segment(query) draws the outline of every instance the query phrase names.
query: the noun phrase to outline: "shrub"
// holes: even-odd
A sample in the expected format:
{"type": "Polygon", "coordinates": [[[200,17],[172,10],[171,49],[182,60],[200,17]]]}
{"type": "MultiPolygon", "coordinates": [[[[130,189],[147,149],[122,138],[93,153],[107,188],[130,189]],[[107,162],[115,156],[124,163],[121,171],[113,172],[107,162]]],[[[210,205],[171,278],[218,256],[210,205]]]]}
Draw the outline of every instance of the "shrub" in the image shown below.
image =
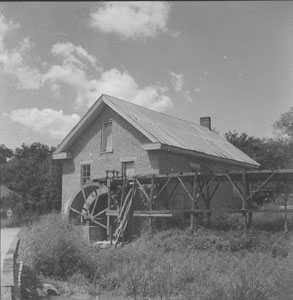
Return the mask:
{"type": "Polygon", "coordinates": [[[77,228],[69,224],[66,219],[62,218],[59,214],[50,214],[52,215],[43,216],[40,221],[33,224],[25,230],[27,232],[21,236],[24,236],[21,246],[24,263],[37,273],[47,276],[55,276],[63,279],[78,272],[90,276],[95,273],[95,263],[96,259],[94,250],[83,238],[77,228]]]}

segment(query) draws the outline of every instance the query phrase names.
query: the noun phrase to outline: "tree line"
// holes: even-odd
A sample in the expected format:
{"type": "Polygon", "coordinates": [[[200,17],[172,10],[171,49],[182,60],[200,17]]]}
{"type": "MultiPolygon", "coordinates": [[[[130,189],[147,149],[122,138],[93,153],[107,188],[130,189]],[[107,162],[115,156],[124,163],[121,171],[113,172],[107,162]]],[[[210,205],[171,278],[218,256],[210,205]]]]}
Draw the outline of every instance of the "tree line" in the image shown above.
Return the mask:
{"type": "MultiPolygon", "coordinates": [[[[61,207],[62,179],[62,165],[60,161],[51,159],[55,148],[36,142],[29,145],[24,144],[14,150],[8,148],[4,145],[0,145],[0,184],[5,186],[18,194],[19,197],[13,196],[8,199],[1,199],[1,208],[6,209],[10,207],[18,214],[22,214],[26,212],[44,214],[55,210],[59,211],[61,207]]],[[[259,163],[262,169],[284,169],[293,168],[293,106],[289,111],[281,115],[280,119],[273,124],[276,134],[276,138],[260,138],[243,133],[234,132],[229,131],[224,135],[227,140],[259,163]]]]}
{"type": "Polygon", "coordinates": [[[54,210],[60,211],[61,205],[62,177],[62,166],[60,161],[51,159],[56,147],[50,147],[40,143],[36,142],[29,145],[23,144],[18,148],[13,151],[4,145],[0,145],[0,184],[12,190],[15,194],[9,197],[1,199],[1,208],[5,210],[10,207],[13,209],[16,214],[20,216],[25,213],[45,214],[54,210]]]}

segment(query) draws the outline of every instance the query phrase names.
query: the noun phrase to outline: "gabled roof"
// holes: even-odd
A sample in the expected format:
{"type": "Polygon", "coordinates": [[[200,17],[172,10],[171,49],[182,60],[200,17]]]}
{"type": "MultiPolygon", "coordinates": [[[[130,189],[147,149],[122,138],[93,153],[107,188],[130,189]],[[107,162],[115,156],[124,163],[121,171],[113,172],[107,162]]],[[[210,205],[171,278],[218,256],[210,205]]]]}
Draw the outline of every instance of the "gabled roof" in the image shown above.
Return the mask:
{"type": "Polygon", "coordinates": [[[7,198],[13,196],[15,196],[19,198],[22,197],[19,194],[11,190],[7,187],[3,185],[0,185],[0,196],[1,200],[3,198],[7,198]]]}
{"type": "MultiPolygon", "coordinates": [[[[78,137],[97,116],[106,105],[112,109],[149,139],[151,144],[156,145],[163,145],[173,148],[189,151],[195,154],[201,154],[222,159],[249,165],[256,168],[260,165],[244,153],[231,144],[223,137],[213,132],[208,129],[197,124],[154,111],[141,106],[106,95],[102,95],[94,104],[85,115],[66,137],[56,149],[55,154],[68,151],[71,146],[78,137]]],[[[156,149],[155,147],[153,148],[150,145],[149,149],[156,149]]]]}

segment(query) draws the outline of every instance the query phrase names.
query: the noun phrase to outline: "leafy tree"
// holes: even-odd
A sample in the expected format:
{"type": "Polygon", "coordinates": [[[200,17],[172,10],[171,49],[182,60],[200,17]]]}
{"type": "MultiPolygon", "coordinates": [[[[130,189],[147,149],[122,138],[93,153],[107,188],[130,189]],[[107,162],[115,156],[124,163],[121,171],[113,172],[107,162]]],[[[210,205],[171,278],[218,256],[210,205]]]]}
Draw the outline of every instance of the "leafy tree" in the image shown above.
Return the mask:
{"type": "Polygon", "coordinates": [[[7,148],[6,147],[3,143],[1,146],[0,144],[0,164],[7,163],[8,159],[12,157],[13,155],[13,151],[11,149],[7,148]]]}
{"type": "Polygon", "coordinates": [[[276,139],[268,138],[264,138],[260,139],[253,136],[249,136],[245,133],[238,134],[236,131],[232,132],[230,131],[225,134],[226,139],[235,146],[242,151],[255,160],[260,164],[262,169],[276,169],[293,168],[293,152],[290,144],[288,140],[281,138],[276,139]]]}
{"type": "Polygon", "coordinates": [[[274,129],[276,129],[279,134],[292,140],[293,138],[293,107],[290,107],[289,111],[282,114],[280,118],[273,124],[274,129]]]}
{"type": "Polygon", "coordinates": [[[22,206],[25,211],[33,211],[40,214],[49,212],[52,210],[58,210],[61,205],[61,181],[62,173],[60,163],[56,161],[52,160],[52,155],[55,148],[38,143],[34,143],[30,145],[23,144],[21,147],[16,149],[13,159],[4,164],[0,165],[0,182],[12,190],[21,195],[22,202],[22,206]]]}
{"type": "Polygon", "coordinates": [[[244,132],[240,134],[238,133],[234,130],[233,132],[230,131],[224,134],[225,138],[232,144],[252,158],[257,161],[259,160],[259,153],[261,149],[263,144],[262,140],[256,137],[252,136],[248,136],[248,134],[244,133],[244,132]]]}

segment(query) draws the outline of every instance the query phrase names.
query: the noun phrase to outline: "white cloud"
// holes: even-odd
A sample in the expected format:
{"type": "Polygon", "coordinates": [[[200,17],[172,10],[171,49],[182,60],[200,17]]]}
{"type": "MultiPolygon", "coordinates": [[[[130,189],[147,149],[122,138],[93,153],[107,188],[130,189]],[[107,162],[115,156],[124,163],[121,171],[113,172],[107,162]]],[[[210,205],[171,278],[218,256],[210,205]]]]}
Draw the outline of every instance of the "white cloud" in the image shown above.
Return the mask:
{"type": "Polygon", "coordinates": [[[86,74],[90,67],[95,67],[96,70],[101,70],[96,65],[96,58],[88,53],[81,47],[76,51],[77,47],[71,44],[67,43],[65,48],[63,44],[57,44],[52,47],[52,51],[61,61],[61,65],[53,65],[43,77],[43,81],[49,81],[54,84],[61,82],[70,86],[75,89],[76,95],[75,102],[79,108],[88,107],[102,94],[107,94],[139,104],[155,110],[163,111],[172,106],[172,102],[168,96],[164,95],[166,88],[159,85],[151,85],[144,88],[140,88],[132,76],[127,72],[121,72],[115,68],[105,71],[99,71],[96,78],[92,79],[86,74]],[[80,63],[80,53],[84,53],[83,58],[89,58],[80,63]]]}
{"type": "Polygon", "coordinates": [[[185,99],[188,103],[193,103],[194,101],[191,96],[189,91],[187,90],[185,91],[184,91],[183,95],[185,99]]]}
{"type": "Polygon", "coordinates": [[[97,87],[97,94],[108,94],[134,103],[140,105],[159,111],[163,111],[173,106],[171,99],[167,96],[163,94],[168,89],[159,85],[151,85],[144,88],[139,88],[138,85],[132,76],[127,72],[121,72],[116,69],[111,69],[101,74],[101,79],[96,81],[97,87]]]}
{"type": "Polygon", "coordinates": [[[3,41],[5,37],[8,32],[20,27],[20,25],[18,22],[17,24],[11,21],[7,21],[3,14],[2,14],[0,10],[0,43],[3,42],[3,41]]]}
{"type": "Polygon", "coordinates": [[[17,88],[23,89],[34,90],[39,89],[41,84],[41,75],[38,69],[30,66],[24,62],[28,53],[28,52],[33,46],[27,37],[17,45],[17,46],[10,50],[7,49],[5,45],[4,40],[7,34],[12,31],[20,27],[20,25],[16,24],[11,21],[7,21],[2,13],[0,11],[0,69],[3,73],[10,74],[17,78],[18,82],[17,88]]]}
{"type": "Polygon", "coordinates": [[[76,114],[68,115],[64,115],[62,110],[58,111],[53,110],[48,108],[41,110],[37,108],[32,108],[30,109],[23,109],[15,110],[9,113],[5,113],[4,115],[10,118],[12,122],[17,122],[23,125],[28,127],[34,131],[38,132],[42,134],[49,134],[50,138],[60,139],[64,138],[64,137],[81,118],[76,114]]]}
{"type": "Polygon", "coordinates": [[[80,46],[75,46],[70,43],[58,43],[58,44],[53,45],[51,52],[61,61],[61,65],[52,65],[46,73],[42,77],[43,83],[48,81],[54,84],[61,82],[70,86],[75,90],[76,94],[75,104],[79,107],[87,106],[99,96],[96,94],[95,79],[90,79],[87,74],[90,68],[94,68],[96,72],[102,70],[96,66],[97,59],[93,56],[88,54],[86,50],[80,46]]]}
{"type": "Polygon", "coordinates": [[[176,92],[178,92],[182,91],[184,84],[184,74],[182,73],[176,73],[169,70],[168,72],[171,77],[172,85],[176,92]]]}
{"type": "Polygon", "coordinates": [[[59,84],[53,83],[51,86],[52,93],[54,97],[59,99],[60,98],[61,98],[60,90],[61,86],[59,84]]]}
{"type": "Polygon", "coordinates": [[[91,13],[91,26],[105,33],[115,33],[124,38],[140,39],[157,36],[160,31],[167,32],[167,21],[170,8],[170,3],[154,1],[137,2],[133,2],[111,2],[103,3],[96,11],[91,13]]]}
{"type": "Polygon", "coordinates": [[[72,43],[67,42],[65,43],[58,43],[54,45],[53,46],[51,52],[55,55],[63,59],[65,65],[71,64],[81,68],[86,68],[88,63],[92,66],[96,67],[97,60],[95,56],[91,55],[82,47],[73,45],[72,43]]]}

